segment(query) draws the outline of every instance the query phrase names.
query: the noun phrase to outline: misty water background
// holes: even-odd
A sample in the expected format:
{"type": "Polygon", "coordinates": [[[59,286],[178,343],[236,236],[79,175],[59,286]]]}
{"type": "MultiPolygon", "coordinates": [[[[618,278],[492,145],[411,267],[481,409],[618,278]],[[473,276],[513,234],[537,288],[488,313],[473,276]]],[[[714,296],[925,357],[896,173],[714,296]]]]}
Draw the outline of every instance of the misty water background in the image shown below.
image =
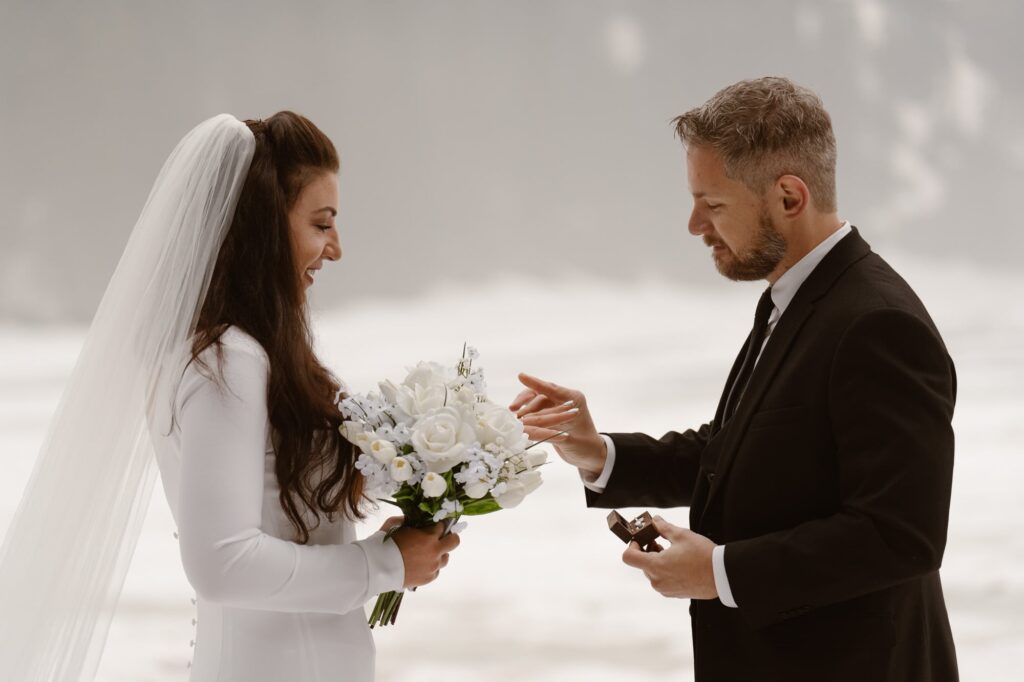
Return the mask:
{"type": "MultiPolygon", "coordinates": [[[[600,429],[662,431],[698,425],[710,416],[762,285],[727,283],[715,273],[705,248],[685,230],[690,205],[681,150],[669,120],[739,78],[781,73],[818,91],[832,115],[838,141],[839,211],[911,282],[937,321],[958,367],[957,454],[949,541],[942,573],[964,679],[1010,680],[1024,651],[1024,522],[1023,401],[1024,275],[1017,261],[1024,245],[1015,203],[1024,181],[1024,86],[1020,77],[1022,8],[1016,2],[578,2],[93,3],[5,1],[0,7],[0,507],[0,534],[5,530],[89,323],[158,169],[177,140],[200,120],[223,111],[256,118],[287,107],[306,114],[333,138],[342,156],[340,233],[346,257],[326,267],[313,292],[321,355],[357,391],[419,359],[453,360],[465,339],[479,346],[495,399],[512,399],[519,369],[586,390],[600,429]]],[[[472,522],[443,579],[409,599],[399,628],[377,634],[380,680],[655,680],[692,678],[686,603],[659,598],[620,558],[599,510],[587,510],[575,472],[553,463],[541,490],[519,509],[472,522]]],[[[193,614],[166,504],[158,486],[109,640],[100,680],[186,680],[193,614]]],[[[669,510],[665,517],[683,524],[687,510],[669,510]]]]}

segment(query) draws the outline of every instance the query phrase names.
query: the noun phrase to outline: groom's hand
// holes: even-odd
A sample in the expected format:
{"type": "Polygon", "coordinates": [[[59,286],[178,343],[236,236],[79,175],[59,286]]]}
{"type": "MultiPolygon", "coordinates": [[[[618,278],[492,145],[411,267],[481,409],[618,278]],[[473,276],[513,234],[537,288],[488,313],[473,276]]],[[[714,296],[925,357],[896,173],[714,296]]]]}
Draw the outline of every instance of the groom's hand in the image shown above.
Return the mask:
{"type": "Polygon", "coordinates": [[[631,543],[623,555],[623,561],[628,565],[642,570],[655,590],[663,596],[678,598],[711,599],[719,597],[715,586],[712,562],[712,551],[715,545],[711,540],[684,528],[673,525],[656,516],[654,523],[661,536],[670,542],[670,546],[659,552],[644,552],[635,542],[631,543]]]}
{"type": "Polygon", "coordinates": [[[584,395],[579,391],[562,387],[521,372],[519,379],[526,388],[520,393],[509,407],[523,422],[526,435],[534,441],[548,440],[563,459],[570,464],[596,476],[602,472],[607,456],[606,446],[593,423],[584,395]]]}

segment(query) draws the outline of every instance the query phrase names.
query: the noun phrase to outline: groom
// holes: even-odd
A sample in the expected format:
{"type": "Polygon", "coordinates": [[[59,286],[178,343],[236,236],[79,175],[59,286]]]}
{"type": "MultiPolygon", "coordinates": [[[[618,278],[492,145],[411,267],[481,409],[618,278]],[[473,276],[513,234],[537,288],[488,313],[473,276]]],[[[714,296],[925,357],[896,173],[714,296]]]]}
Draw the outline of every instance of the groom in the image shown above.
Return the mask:
{"type": "Polygon", "coordinates": [[[954,447],[951,425],[956,385],[954,367],[936,327],[910,286],[868,246],[857,229],[837,217],[835,182],[836,147],[829,116],[816,94],[783,78],[765,78],[733,84],[676,120],[676,131],[685,145],[689,184],[694,203],[688,231],[704,240],[720,273],[733,280],[767,280],[769,285],[757,305],[753,327],[731,370],[713,419],[696,429],[668,433],[658,439],[639,433],[598,434],[582,393],[521,374],[525,389],[513,404],[535,440],[552,437],[560,456],[580,469],[590,507],[690,507],[690,530],[655,520],[667,547],[647,554],[631,543],[622,558],[645,574],[654,589],[666,597],[690,598],[697,681],[945,681],[958,679],[954,647],[939,576],[947,529],[954,447]]]}

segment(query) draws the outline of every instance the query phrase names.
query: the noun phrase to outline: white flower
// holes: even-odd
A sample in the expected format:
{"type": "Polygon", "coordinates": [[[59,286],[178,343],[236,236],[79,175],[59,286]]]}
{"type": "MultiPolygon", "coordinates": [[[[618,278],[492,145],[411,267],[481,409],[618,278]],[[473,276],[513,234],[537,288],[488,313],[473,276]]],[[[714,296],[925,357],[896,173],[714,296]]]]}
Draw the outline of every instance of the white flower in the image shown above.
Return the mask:
{"type": "Polygon", "coordinates": [[[442,504],[441,509],[436,512],[433,517],[433,521],[436,523],[450,517],[455,517],[459,515],[463,512],[463,505],[456,500],[449,500],[445,499],[442,504]]]}
{"type": "Polygon", "coordinates": [[[482,479],[464,485],[464,490],[467,496],[474,499],[479,499],[485,496],[489,491],[491,484],[487,479],[482,479]]]}
{"type": "Polygon", "coordinates": [[[476,435],[470,423],[465,420],[461,411],[452,407],[441,407],[433,410],[421,418],[413,428],[412,437],[413,447],[431,472],[443,473],[460,463],[467,448],[475,442],[476,435]]]}
{"type": "Polygon", "coordinates": [[[509,410],[493,403],[478,403],[475,407],[477,418],[477,433],[483,446],[496,445],[509,450],[515,450],[521,447],[527,440],[522,422],[509,410]]]}
{"type": "Polygon", "coordinates": [[[373,439],[371,433],[364,432],[356,433],[354,439],[352,442],[359,447],[361,451],[367,454],[370,454],[369,450],[370,444],[373,439]]]}
{"type": "Polygon", "coordinates": [[[531,469],[535,468],[543,464],[547,461],[547,452],[543,451],[534,451],[525,453],[527,466],[531,469]]]}
{"type": "Polygon", "coordinates": [[[429,497],[438,497],[444,494],[447,490],[447,480],[441,475],[434,472],[428,472],[424,477],[422,483],[422,488],[424,496],[429,497]]]}
{"type": "Polygon", "coordinates": [[[540,472],[528,471],[513,479],[498,484],[492,492],[499,506],[505,509],[513,508],[521,503],[525,496],[536,490],[541,484],[540,472]]]}
{"type": "Polygon", "coordinates": [[[339,431],[343,437],[352,442],[358,433],[362,432],[362,426],[360,423],[353,421],[344,421],[339,427],[339,431]]]}
{"type": "Polygon", "coordinates": [[[408,460],[401,456],[396,456],[391,461],[389,465],[389,472],[393,480],[399,482],[404,482],[409,480],[413,474],[413,468],[408,460]]]}
{"type": "Polygon", "coordinates": [[[398,387],[393,384],[389,379],[384,381],[378,382],[378,386],[385,400],[392,404],[396,404],[397,400],[396,396],[398,387]]]}
{"type": "Polygon", "coordinates": [[[415,367],[410,370],[402,385],[409,388],[413,388],[417,386],[429,387],[442,386],[446,385],[448,379],[451,373],[449,369],[438,363],[434,362],[424,362],[420,361],[415,367]]]}
{"type": "Polygon", "coordinates": [[[419,417],[434,409],[445,406],[449,399],[450,392],[448,388],[443,385],[421,385],[396,387],[396,403],[402,411],[414,417],[419,417]]]}
{"type": "Polygon", "coordinates": [[[377,439],[371,442],[369,446],[369,453],[382,464],[387,465],[396,457],[397,451],[393,443],[387,440],[377,439]]]}
{"type": "Polygon", "coordinates": [[[356,462],[356,469],[366,478],[366,489],[372,491],[378,494],[391,495],[397,489],[388,474],[387,469],[367,454],[360,454],[356,462]]]}

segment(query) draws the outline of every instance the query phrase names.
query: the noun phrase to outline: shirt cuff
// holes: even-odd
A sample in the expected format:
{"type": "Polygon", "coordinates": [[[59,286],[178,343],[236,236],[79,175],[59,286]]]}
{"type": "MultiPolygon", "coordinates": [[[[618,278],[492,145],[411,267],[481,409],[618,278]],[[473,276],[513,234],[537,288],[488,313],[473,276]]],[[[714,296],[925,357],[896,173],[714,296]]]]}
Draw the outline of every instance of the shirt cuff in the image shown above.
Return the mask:
{"type": "Polygon", "coordinates": [[[712,555],[712,562],[715,586],[718,593],[719,599],[723,605],[732,608],[738,608],[731,591],[726,571],[724,559],[725,545],[717,545],[713,548],[712,555]]]}
{"type": "Polygon", "coordinates": [[[404,587],[405,573],[404,562],[400,551],[394,540],[389,538],[385,540],[385,531],[378,531],[363,540],[352,543],[362,548],[366,556],[368,572],[368,597],[391,591],[402,591],[404,587]]]}
{"type": "Polygon", "coordinates": [[[595,478],[592,473],[580,470],[579,473],[585,487],[597,493],[602,493],[606,487],[614,466],[615,458],[615,448],[614,441],[608,436],[604,434],[600,434],[606,445],[607,455],[604,467],[600,475],[595,478]]]}

